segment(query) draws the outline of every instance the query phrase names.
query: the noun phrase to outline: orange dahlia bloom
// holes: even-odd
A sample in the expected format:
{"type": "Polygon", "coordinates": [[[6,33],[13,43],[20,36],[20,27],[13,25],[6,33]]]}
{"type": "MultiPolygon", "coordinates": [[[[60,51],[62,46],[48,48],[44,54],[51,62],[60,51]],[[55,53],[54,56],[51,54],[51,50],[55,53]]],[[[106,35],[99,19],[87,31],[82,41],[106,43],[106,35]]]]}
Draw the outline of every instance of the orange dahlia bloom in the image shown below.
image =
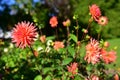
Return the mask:
{"type": "Polygon", "coordinates": [[[53,46],[55,50],[59,50],[60,48],[64,48],[64,46],[63,42],[57,41],[55,41],[54,44],[54,46],[53,46]]]}
{"type": "Polygon", "coordinates": [[[53,28],[56,27],[57,27],[58,21],[57,22],[57,18],[58,17],[54,16],[52,18],[51,17],[49,22],[52,28],[53,26],[53,28]]]}
{"type": "Polygon", "coordinates": [[[94,39],[90,39],[90,41],[86,46],[86,55],[84,59],[85,60],[89,63],[96,64],[98,62],[99,62],[100,57],[100,53],[99,42],[98,41],[94,39]]]}
{"type": "Polygon", "coordinates": [[[72,62],[70,66],[67,66],[68,72],[72,73],[72,79],[75,74],[77,74],[78,66],[78,65],[75,61],[73,64],[72,62]]]}
{"type": "Polygon", "coordinates": [[[89,6],[90,13],[95,21],[98,21],[100,16],[101,16],[101,12],[99,8],[96,4],[91,5],[93,6],[89,6]]]}
{"type": "Polygon", "coordinates": [[[108,64],[115,61],[116,59],[116,52],[114,51],[107,52],[106,50],[102,49],[101,50],[101,56],[103,61],[107,64],[108,64]]]}
{"type": "Polygon", "coordinates": [[[101,16],[98,21],[98,25],[99,24],[103,26],[107,25],[108,21],[108,18],[104,16],[101,16]]]}
{"type": "Polygon", "coordinates": [[[22,23],[18,23],[17,26],[16,24],[14,29],[13,27],[12,34],[12,42],[16,43],[16,46],[23,49],[24,48],[27,46],[29,46],[29,48],[32,43],[33,41],[34,43],[34,39],[37,33],[36,30],[37,30],[33,24],[29,22],[20,22],[22,23]]]}

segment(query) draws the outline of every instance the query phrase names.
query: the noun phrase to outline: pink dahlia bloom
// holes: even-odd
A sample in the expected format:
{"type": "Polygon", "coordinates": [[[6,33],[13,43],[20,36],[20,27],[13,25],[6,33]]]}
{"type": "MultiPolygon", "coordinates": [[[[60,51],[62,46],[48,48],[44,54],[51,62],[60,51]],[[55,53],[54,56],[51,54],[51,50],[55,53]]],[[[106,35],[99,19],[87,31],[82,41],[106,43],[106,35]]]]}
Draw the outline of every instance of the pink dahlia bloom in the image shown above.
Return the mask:
{"type": "Polygon", "coordinates": [[[59,41],[55,41],[54,44],[54,46],[53,46],[55,50],[59,50],[60,48],[64,48],[64,46],[63,42],[59,41]]]}
{"type": "Polygon", "coordinates": [[[92,75],[88,78],[85,78],[85,80],[100,80],[98,76],[94,75],[92,75]]]}
{"type": "Polygon", "coordinates": [[[17,26],[16,24],[14,29],[13,27],[12,34],[12,42],[16,43],[16,46],[23,49],[24,48],[27,46],[29,46],[29,48],[32,43],[33,41],[34,43],[34,39],[37,33],[36,30],[37,30],[33,24],[29,22],[20,22],[22,23],[18,23],[17,26]]]}
{"type": "Polygon", "coordinates": [[[90,13],[95,21],[98,21],[100,16],[101,16],[101,12],[99,8],[96,4],[91,5],[93,6],[89,6],[90,13]]]}
{"type": "Polygon", "coordinates": [[[95,75],[92,75],[91,78],[91,80],[99,80],[99,77],[95,75]]]}
{"type": "Polygon", "coordinates": [[[57,27],[58,21],[57,22],[57,18],[58,17],[54,16],[52,18],[51,17],[49,22],[52,28],[53,26],[53,28],[56,27],[57,27]]]}
{"type": "Polygon", "coordinates": [[[114,51],[107,52],[106,50],[102,49],[101,50],[101,56],[103,61],[107,64],[108,64],[115,61],[116,59],[116,52],[114,51]]]}
{"type": "Polygon", "coordinates": [[[84,59],[85,60],[89,63],[96,64],[98,62],[99,62],[100,57],[100,53],[99,42],[98,41],[94,39],[90,39],[90,41],[86,46],[86,55],[84,59]]]}
{"type": "Polygon", "coordinates": [[[72,73],[72,79],[75,74],[77,74],[78,66],[78,65],[75,61],[73,64],[72,62],[70,66],[67,66],[68,72],[72,73]]]}

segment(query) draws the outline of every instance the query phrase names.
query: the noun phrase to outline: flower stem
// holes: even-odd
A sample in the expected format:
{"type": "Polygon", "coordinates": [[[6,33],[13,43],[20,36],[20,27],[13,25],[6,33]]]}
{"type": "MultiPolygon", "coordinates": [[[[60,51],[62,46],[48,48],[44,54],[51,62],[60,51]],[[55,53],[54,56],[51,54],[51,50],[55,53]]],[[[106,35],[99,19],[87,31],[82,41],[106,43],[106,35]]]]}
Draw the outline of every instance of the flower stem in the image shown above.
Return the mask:
{"type": "Polygon", "coordinates": [[[79,26],[78,28],[79,24],[78,26],[78,20],[76,18],[76,25],[77,27],[76,31],[77,41],[78,39],[78,34],[79,26]]]}
{"type": "Polygon", "coordinates": [[[40,35],[42,35],[42,31],[41,28],[38,28],[38,31],[40,35]]]}
{"type": "Polygon", "coordinates": [[[101,35],[102,30],[102,26],[100,26],[100,31],[99,31],[97,39],[99,40],[101,35]]]}
{"type": "Polygon", "coordinates": [[[70,34],[69,27],[67,27],[67,46],[69,46],[69,38],[70,34]]]}
{"type": "Polygon", "coordinates": [[[34,52],[34,51],[32,47],[30,46],[31,51],[35,57],[34,52]]]}
{"type": "Polygon", "coordinates": [[[58,32],[56,27],[55,32],[57,41],[58,39],[58,32]]]}
{"type": "Polygon", "coordinates": [[[40,33],[40,35],[42,35],[42,31],[43,30],[39,29],[40,33]]]}
{"type": "MultiPolygon", "coordinates": [[[[90,29],[91,22],[89,22],[86,30],[88,31],[89,27],[90,29]]],[[[82,41],[83,40],[86,34],[87,33],[83,33],[82,37],[82,41]]]]}

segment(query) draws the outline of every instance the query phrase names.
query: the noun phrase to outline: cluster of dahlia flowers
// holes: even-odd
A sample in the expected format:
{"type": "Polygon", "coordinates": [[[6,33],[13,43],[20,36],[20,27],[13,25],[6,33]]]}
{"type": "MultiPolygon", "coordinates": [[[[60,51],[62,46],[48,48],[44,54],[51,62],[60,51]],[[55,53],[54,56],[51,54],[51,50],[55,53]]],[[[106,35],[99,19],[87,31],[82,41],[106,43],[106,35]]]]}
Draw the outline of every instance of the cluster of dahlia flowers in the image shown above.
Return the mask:
{"type": "Polygon", "coordinates": [[[102,16],[101,13],[101,11],[99,7],[95,4],[91,5],[93,6],[89,6],[90,13],[93,19],[97,22],[99,22],[97,23],[103,26],[105,26],[108,22],[108,18],[106,16],[102,16]]]}
{"type": "Polygon", "coordinates": [[[85,60],[89,63],[95,64],[99,62],[100,62],[101,59],[104,63],[108,64],[114,62],[116,59],[116,52],[112,50],[113,51],[107,51],[106,48],[102,47],[104,48],[100,47],[100,43],[96,40],[91,38],[90,41],[86,46],[86,55],[84,59],[85,60]]]}

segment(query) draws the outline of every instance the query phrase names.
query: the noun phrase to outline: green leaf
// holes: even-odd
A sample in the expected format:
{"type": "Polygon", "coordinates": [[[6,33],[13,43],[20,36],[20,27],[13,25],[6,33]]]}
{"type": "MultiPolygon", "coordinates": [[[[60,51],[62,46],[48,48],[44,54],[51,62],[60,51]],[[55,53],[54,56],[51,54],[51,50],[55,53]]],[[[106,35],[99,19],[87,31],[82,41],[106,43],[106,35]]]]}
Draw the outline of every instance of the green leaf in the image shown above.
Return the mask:
{"type": "Polygon", "coordinates": [[[77,38],[74,34],[70,34],[70,41],[71,39],[75,42],[77,42],[77,38]]]}
{"type": "Polygon", "coordinates": [[[50,68],[48,67],[43,69],[43,74],[45,74],[53,70],[53,68],[50,68]]]}
{"type": "Polygon", "coordinates": [[[91,64],[90,63],[87,67],[86,65],[86,70],[90,72],[93,68],[91,64]]]}
{"type": "Polygon", "coordinates": [[[74,79],[75,80],[84,80],[84,78],[82,78],[78,75],[76,75],[74,79]]]}
{"type": "Polygon", "coordinates": [[[75,51],[73,47],[69,46],[68,47],[68,51],[72,56],[73,58],[75,54],[75,51]]]}
{"type": "Polygon", "coordinates": [[[62,65],[66,65],[70,63],[72,60],[72,58],[65,58],[63,61],[62,65]]]}
{"type": "Polygon", "coordinates": [[[51,80],[51,76],[48,75],[45,79],[46,80],[51,80]]]}
{"type": "Polygon", "coordinates": [[[10,61],[5,64],[10,67],[15,67],[15,64],[13,60],[11,59],[8,60],[10,61]]]}
{"type": "Polygon", "coordinates": [[[34,79],[35,80],[42,80],[42,76],[41,75],[37,75],[34,79]]]}

